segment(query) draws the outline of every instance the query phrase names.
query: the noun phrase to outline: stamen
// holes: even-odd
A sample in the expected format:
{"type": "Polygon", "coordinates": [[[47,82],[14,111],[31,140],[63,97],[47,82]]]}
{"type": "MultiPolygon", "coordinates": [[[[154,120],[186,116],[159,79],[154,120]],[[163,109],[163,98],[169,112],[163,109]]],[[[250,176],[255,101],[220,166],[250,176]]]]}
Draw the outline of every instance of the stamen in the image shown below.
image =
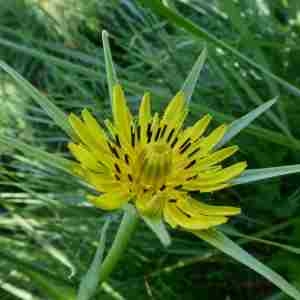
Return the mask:
{"type": "Polygon", "coordinates": [[[165,124],[162,130],[160,138],[164,138],[163,137],[166,131],[167,127],[167,125],[165,124]]]}
{"type": "Polygon", "coordinates": [[[180,189],[184,186],[181,184],[174,187],[176,189],[180,189]]]}
{"type": "Polygon", "coordinates": [[[195,176],[188,177],[186,180],[188,181],[196,179],[198,176],[199,175],[193,175],[195,176]]]}
{"type": "Polygon", "coordinates": [[[147,142],[149,143],[151,140],[152,134],[151,127],[151,123],[148,123],[147,130],[147,142]]]}
{"type": "Polygon", "coordinates": [[[133,180],[132,176],[130,175],[132,174],[128,174],[128,178],[131,183],[133,180]]]}
{"type": "Polygon", "coordinates": [[[170,141],[175,131],[174,127],[169,134],[167,138],[167,142],[171,142],[170,141]]]}
{"type": "Polygon", "coordinates": [[[162,191],[166,189],[166,185],[162,185],[160,189],[160,191],[162,191]]]}
{"type": "Polygon", "coordinates": [[[119,166],[116,162],[114,165],[117,172],[121,174],[121,171],[119,166]]]}
{"type": "Polygon", "coordinates": [[[119,136],[117,135],[115,135],[116,145],[120,148],[121,148],[120,139],[119,141],[119,136]]]}
{"type": "Polygon", "coordinates": [[[184,167],[184,169],[188,169],[192,167],[194,164],[195,166],[196,160],[192,160],[188,165],[184,167]]]}
{"type": "Polygon", "coordinates": [[[115,175],[116,180],[120,181],[120,177],[116,174],[115,175]]]}
{"type": "Polygon", "coordinates": [[[129,155],[126,153],[124,156],[125,161],[128,166],[129,164],[129,155]]]}
{"type": "Polygon", "coordinates": [[[118,160],[120,157],[116,149],[108,142],[108,145],[113,155],[115,155],[115,156],[118,160]]]}
{"type": "Polygon", "coordinates": [[[178,140],[177,136],[172,143],[171,145],[171,149],[172,147],[173,149],[176,144],[178,140]]]}
{"type": "Polygon", "coordinates": [[[191,138],[190,137],[186,139],[184,143],[180,146],[180,149],[185,147],[187,143],[188,144],[190,142],[191,138]]]}
{"type": "Polygon", "coordinates": [[[157,141],[159,137],[161,129],[160,127],[159,127],[156,134],[155,139],[155,141],[157,141]]]}
{"type": "Polygon", "coordinates": [[[200,150],[200,147],[196,148],[195,150],[188,154],[188,156],[189,158],[193,156],[195,154],[200,150]]]}
{"type": "Polygon", "coordinates": [[[171,203],[176,203],[178,201],[175,199],[169,199],[168,202],[171,203]]]}
{"type": "Polygon", "coordinates": [[[192,144],[193,143],[189,142],[180,150],[180,154],[183,154],[192,144]]]}
{"type": "Polygon", "coordinates": [[[191,215],[181,209],[182,208],[177,207],[180,212],[186,216],[186,217],[191,218],[191,215]]]}
{"type": "Polygon", "coordinates": [[[133,126],[131,126],[131,143],[132,147],[135,147],[135,134],[133,126]]]}
{"type": "Polygon", "coordinates": [[[139,142],[141,138],[141,128],[139,124],[137,127],[137,138],[139,142]]]}

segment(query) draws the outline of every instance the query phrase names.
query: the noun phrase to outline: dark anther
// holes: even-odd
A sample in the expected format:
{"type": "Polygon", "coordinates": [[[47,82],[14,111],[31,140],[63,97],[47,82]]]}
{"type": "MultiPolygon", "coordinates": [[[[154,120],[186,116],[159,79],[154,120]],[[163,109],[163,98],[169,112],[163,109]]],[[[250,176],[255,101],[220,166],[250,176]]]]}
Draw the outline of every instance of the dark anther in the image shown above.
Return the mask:
{"type": "Polygon", "coordinates": [[[128,174],[128,178],[131,183],[133,180],[132,176],[130,175],[132,174],[128,174]]]}
{"type": "Polygon", "coordinates": [[[184,143],[180,146],[180,149],[184,148],[190,141],[192,139],[190,137],[186,139],[184,143]]]}
{"type": "Polygon", "coordinates": [[[161,132],[161,136],[159,137],[163,138],[164,135],[167,128],[167,127],[166,123],[163,127],[163,128],[161,132]]]}
{"type": "Polygon", "coordinates": [[[171,146],[172,149],[176,144],[178,140],[177,136],[172,143],[171,146]]]}
{"type": "Polygon", "coordinates": [[[180,154],[183,154],[192,144],[193,143],[189,142],[182,148],[181,147],[180,154]]]}
{"type": "Polygon", "coordinates": [[[129,165],[129,158],[128,154],[125,154],[124,157],[126,164],[129,165]]]}
{"type": "Polygon", "coordinates": [[[200,150],[200,147],[197,148],[189,154],[188,153],[188,157],[191,157],[195,154],[200,150]]]}
{"type": "Polygon", "coordinates": [[[196,160],[192,160],[188,165],[184,167],[184,169],[188,169],[192,167],[194,164],[195,166],[196,160]]]}
{"type": "Polygon", "coordinates": [[[134,129],[131,125],[131,144],[133,148],[135,145],[135,134],[134,129]]]}
{"type": "Polygon", "coordinates": [[[169,142],[171,139],[175,131],[174,127],[170,132],[167,138],[167,142],[169,142]]]}
{"type": "Polygon", "coordinates": [[[182,214],[184,214],[186,217],[191,218],[191,215],[182,210],[183,209],[178,208],[182,214]]]}
{"type": "Polygon", "coordinates": [[[160,189],[160,191],[162,191],[166,189],[166,185],[162,185],[160,189]]]}
{"type": "Polygon", "coordinates": [[[151,127],[151,123],[149,123],[147,127],[147,142],[149,143],[151,140],[152,134],[151,127]]]}
{"type": "Polygon", "coordinates": [[[177,202],[176,199],[169,199],[168,202],[172,203],[176,203],[177,202]]]}
{"type": "Polygon", "coordinates": [[[118,135],[115,135],[116,145],[121,148],[121,146],[120,142],[119,137],[118,135]]]}
{"type": "Polygon", "coordinates": [[[108,145],[113,155],[114,153],[115,157],[119,159],[120,158],[118,153],[116,149],[115,149],[109,142],[108,145]]]}
{"type": "Polygon", "coordinates": [[[120,181],[120,177],[116,174],[115,175],[116,180],[120,181]]]}
{"type": "Polygon", "coordinates": [[[139,124],[137,127],[137,136],[138,142],[141,138],[141,128],[139,124]]]}
{"type": "Polygon", "coordinates": [[[198,176],[199,175],[193,175],[195,176],[188,177],[186,180],[188,181],[196,179],[198,176]]]}
{"type": "Polygon", "coordinates": [[[174,187],[176,189],[181,189],[183,185],[181,184],[174,187]]]}
{"type": "Polygon", "coordinates": [[[159,127],[156,134],[155,139],[155,141],[157,141],[159,137],[161,129],[160,127],[159,127]]]}
{"type": "Polygon", "coordinates": [[[121,171],[119,166],[116,162],[114,165],[117,172],[120,173],[121,173],[121,171]]]}

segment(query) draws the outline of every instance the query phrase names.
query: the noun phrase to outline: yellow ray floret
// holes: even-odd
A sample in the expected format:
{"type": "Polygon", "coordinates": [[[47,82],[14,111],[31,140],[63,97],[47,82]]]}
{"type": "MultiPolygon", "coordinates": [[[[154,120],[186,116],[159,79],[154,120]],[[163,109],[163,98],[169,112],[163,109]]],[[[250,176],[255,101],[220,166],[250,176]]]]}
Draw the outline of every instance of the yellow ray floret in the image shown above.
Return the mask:
{"type": "Polygon", "coordinates": [[[162,218],[173,227],[178,227],[188,230],[198,230],[205,229],[225,223],[229,217],[240,213],[240,209],[235,207],[209,205],[196,200],[189,195],[189,191],[208,192],[213,192],[230,186],[231,180],[241,174],[247,166],[246,162],[239,162],[227,167],[223,167],[223,162],[239,150],[237,146],[231,146],[215,151],[215,147],[222,139],[228,128],[226,124],[221,125],[209,133],[205,134],[212,119],[210,115],[205,115],[191,127],[182,129],[188,110],[183,92],[179,92],[170,102],[161,117],[156,113],[152,114],[150,96],[147,92],[143,97],[136,122],[129,109],[121,85],[116,85],[113,90],[112,112],[114,121],[105,120],[106,130],[102,128],[92,114],[85,108],[82,112],[82,119],[73,114],[69,115],[69,121],[77,136],[77,140],[69,144],[69,149],[78,162],[74,171],[95,189],[98,195],[88,195],[88,200],[97,207],[106,210],[111,210],[120,208],[130,200],[135,204],[140,214],[155,218],[162,218]]]}

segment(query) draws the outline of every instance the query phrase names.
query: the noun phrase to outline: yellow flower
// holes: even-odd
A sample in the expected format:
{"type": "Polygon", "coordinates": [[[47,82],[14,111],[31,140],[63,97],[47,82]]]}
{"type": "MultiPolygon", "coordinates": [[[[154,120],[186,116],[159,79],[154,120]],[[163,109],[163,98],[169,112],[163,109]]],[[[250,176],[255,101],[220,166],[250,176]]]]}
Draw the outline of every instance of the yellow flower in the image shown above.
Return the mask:
{"type": "Polygon", "coordinates": [[[69,144],[69,149],[79,162],[76,172],[99,192],[99,195],[87,195],[89,201],[101,209],[110,210],[121,208],[127,201],[132,201],[141,215],[156,218],[162,218],[173,227],[179,227],[188,230],[206,229],[226,222],[229,216],[239,214],[241,209],[235,207],[213,206],[197,201],[190,196],[189,191],[213,192],[230,186],[230,180],[239,175],[247,166],[246,162],[239,162],[227,167],[222,167],[221,162],[232,155],[239,149],[236,145],[214,151],[215,147],[224,135],[227,129],[226,125],[219,126],[206,136],[204,134],[211,120],[209,114],[203,117],[191,127],[184,129],[182,127],[188,112],[188,108],[183,93],[179,92],[171,101],[161,117],[156,113],[152,114],[149,94],[145,94],[141,103],[137,120],[133,118],[128,107],[121,86],[115,85],[113,92],[113,101],[112,106],[113,122],[105,121],[106,131],[102,128],[92,115],[85,108],[82,112],[82,120],[74,114],[69,115],[70,123],[78,137],[78,141],[69,144]]]}

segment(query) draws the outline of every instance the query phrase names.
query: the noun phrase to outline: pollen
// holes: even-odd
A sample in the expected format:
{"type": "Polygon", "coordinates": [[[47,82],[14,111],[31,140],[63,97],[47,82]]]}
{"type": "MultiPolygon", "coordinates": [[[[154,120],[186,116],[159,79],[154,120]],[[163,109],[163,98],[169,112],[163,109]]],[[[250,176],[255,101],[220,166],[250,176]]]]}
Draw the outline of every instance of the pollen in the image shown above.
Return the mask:
{"type": "Polygon", "coordinates": [[[236,207],[208,205],[191,197],[190,192],[207,193],[214,192],[229,187],[232,179],[240,175],[247,166],[246,162],[240,162],[224,167],[222,162],[238,151],[238,146],[231,146],[216,150],[216,146],[222,139],[228,128],[225,124],[219,126],[207,134],[207,129],[212,119],[210,115],[205,115],[191,127],[184,128],[184,123],[188,110],[183,92],[178,92],[170,102],[161,116],[157,113],[152,114],[151,107],[150,94],[145,94],[141,102],[137,119],[132,115],[128,106],[121,85],[116,85],[113,90],[112,112],[113,120],[104,120],[105,127],[101,126],[92,114],[86,108],[82,112],[82,119],[72,113],[69,117],[69,121],[77,136],[76,141],[69,143],[69,148],[77,161],[74,168],[74,173],[79,176],[95,189],[96,195],[87,195],[88,200],[95,206],[105,210],[119,209],[129,201],[133,202],[140,214],[162,219],[173,227],[179,227],[186,230],[205,229],[227,222],[229,216],[240,214],[240,209],[236,207]]]}

